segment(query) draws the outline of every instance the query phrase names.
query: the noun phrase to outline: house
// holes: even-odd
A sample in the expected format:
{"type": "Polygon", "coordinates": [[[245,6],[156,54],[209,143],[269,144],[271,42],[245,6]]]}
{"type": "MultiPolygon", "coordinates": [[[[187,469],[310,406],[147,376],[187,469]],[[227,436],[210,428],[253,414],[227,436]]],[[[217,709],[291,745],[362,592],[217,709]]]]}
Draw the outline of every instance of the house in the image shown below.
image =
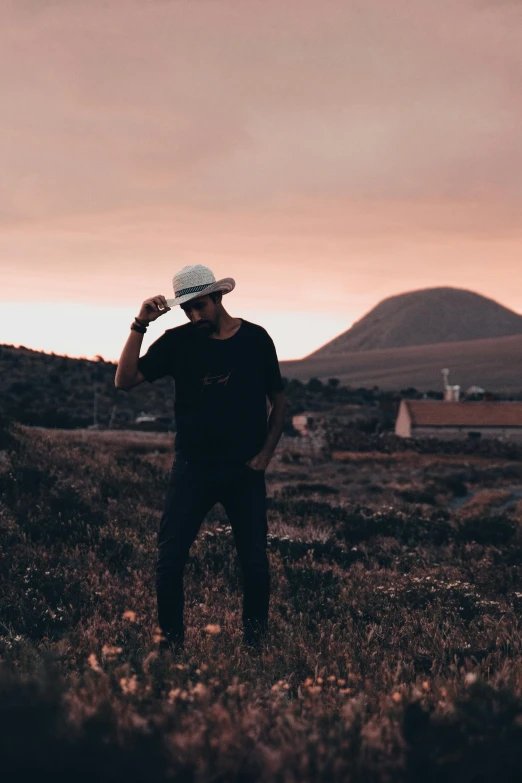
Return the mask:
{"type": "Polygon", "coordinates": [[[306,436],[319,433],[323,428],[324,422],[333,421],[340,425],[353,423],[355,421],[362,418],[366,418],[371,414],[371,410],[360,405],[354,404],[344,404],[334,406],[324,411],[306,411],[299,414],[295,414],[292,418],[292,425],[301,435],[306,436]]]}
{"type": "Polygon", "coordinates": [[[487,438],[508,439],[522,442],[522,402],[512,401],[461,401],[453,399],[435,400],[419,400],[401,399],[395,425],[395,434],[401,437],[419,437],[434,436],[440,438],[487,438]]]}

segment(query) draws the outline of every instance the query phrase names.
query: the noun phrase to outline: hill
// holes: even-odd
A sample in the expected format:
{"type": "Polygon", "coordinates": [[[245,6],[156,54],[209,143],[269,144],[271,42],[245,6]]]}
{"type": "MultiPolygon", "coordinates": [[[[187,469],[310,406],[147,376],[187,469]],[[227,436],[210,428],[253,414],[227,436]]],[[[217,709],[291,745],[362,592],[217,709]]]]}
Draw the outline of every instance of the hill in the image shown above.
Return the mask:
{"type": "MultiPolygon", "coordinates": [[[[175,431],[174,409],[175,387],[172,377],[166,376],[151,384],[144,383],[127,392],[115,388],[116,363],[97,357],[98,361],[46,353],[21,346],[0,345],[0,412],[25,425],[60,428],[88,428],[93,422],[95,409],[98,425],[118,430],[138,427],[175,431]],[[143,412],[158,417],[155,422],[136,424],[136,418],[143,412]]],[[[306,409],[320,409],[323,402],[326,407],[353,402],[358,405],[357,395],[342,387],[330,386],[317,393],[299,384],[289,386],[284,431],[292,430],[291,419],[293,414],[306,409]]]]}
{"type": "Polygon", "coordinates": [[[503,337],[455,342],[442,342],[437,344],[350,352],[328,356],[310,356],[300,360],[280,361],[281,375],[305,381],[314,377],[326,382],[329,377],[339,378],[341,384],[371,388],[375,384],[381,389],[399,390],[411,386],[421,391],[443,390],[443,379],[440,371],[446,367],[450,369],[449,384],[460,384],[463,391],[472,385],[478,385],[487,390],[513,393],[522,391],[522,334],[503,337]]]}
{"type": "Polygon", "coordinates": [[[117,428],[131,426],[141,411],[152,412],[158,415],[173,417],[173,386],[171,378],[165,378],[155,384],[144,384],[132,390],[131,395],[114,387],[114,379],[117,365],[113,362],[105,361],[100,357],[98,361],[46,353],[21,346],[0,345],[0,411],[23,424],[50,427],[87,427],[93,423],[94,394],[96,390],[96,406],[99,422],[105,426],[111,425],[117,428]]]}
{"type": "Polygon", "coordinates": [[[345,353],[419,345],[424,345],[499,337],[522,334],[522,316],[492,300],[469,290],[450,287],[438,287],[412,291],[386,298],[378,304],[348,330],[305,357],[305,360],[335,356],[345,353]]]}

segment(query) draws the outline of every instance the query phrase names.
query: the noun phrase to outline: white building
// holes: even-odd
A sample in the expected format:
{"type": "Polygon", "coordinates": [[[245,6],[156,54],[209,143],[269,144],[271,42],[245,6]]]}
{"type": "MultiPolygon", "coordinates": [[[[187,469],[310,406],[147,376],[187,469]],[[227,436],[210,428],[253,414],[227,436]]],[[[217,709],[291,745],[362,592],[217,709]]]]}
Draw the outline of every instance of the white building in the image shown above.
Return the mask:
{"type": "Polygon", "coordinates": [[[419,437],[434,436],[440,438],[499,438],[522,442],[522,402],[512,401],[457,401],[449,399],[441,400],[413,400],[401,399],[395,425],[395,434],[402,437],[419,437]]]}

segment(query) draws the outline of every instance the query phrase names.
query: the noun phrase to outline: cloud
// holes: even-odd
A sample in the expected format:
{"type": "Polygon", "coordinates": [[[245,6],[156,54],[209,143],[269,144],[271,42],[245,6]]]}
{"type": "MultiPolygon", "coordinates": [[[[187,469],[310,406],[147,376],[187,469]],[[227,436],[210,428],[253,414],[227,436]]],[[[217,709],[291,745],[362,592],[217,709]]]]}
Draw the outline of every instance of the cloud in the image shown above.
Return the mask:
{"type": "Polygon", "coordinates": [[[29,3],[9,7],[12,20],[0,58],[7,122],[4,132],[0,208],[3,221],[125,208],[178,203],[228,209],[272,204],[295,193],[308,198],[376,200],[519,201],[522,154],[518,140],[521,107],[518,86],[522,68],[517,39],[502,14],[478,14],[470,3],[398,2],[392,9],[383,1],[345,3],[332,1],[325,9],[314,2],[209,2],[29,3]]]}
{"type": "Polygon", "coordinates": [[[314,0],[154,0],[38,2],[5,1],[0,66],[3,112],[0,151],[0,250],[4,269],[34,275],[35,286],[71,295],[95,296],[101,274],[109,298],[124,274],[133,279],[127,293],[145,290],[151,276],[170,279],[172,266],[201,261],[224,273],[248,273],[250,295],[272,296],[270,278],[279,275],[282,302],[295,288],[312,303],[318,264],[333,285],[319,292],[323,300],[343,308],[348,291],[353,297],[392,293],[416,280],[447,283],[461,256],[486,268],[491,253],[511,275],[515,242],[520,236],[522,153],[520,143],[522,61],[516,4],[478,7],[475,0],[352,0],[319,4],[314,0]]]}

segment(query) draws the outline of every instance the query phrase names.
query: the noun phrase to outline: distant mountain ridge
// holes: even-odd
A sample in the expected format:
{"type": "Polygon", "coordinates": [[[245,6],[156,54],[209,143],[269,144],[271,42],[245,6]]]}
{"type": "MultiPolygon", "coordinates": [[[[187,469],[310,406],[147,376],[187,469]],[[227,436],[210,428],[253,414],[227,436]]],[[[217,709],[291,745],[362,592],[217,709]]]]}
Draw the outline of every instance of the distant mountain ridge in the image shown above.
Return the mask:
{"type": "Polygon", "coordinates": [[[500,337],[522,334],[522,316],[493,300],[469,290],[452,287],[436,287],[416,290],[386,298],[379,303],[348,330],[306,356],[302,360],[332,357],[345,353],[420,345],[425,345],[500,337]]]}
{"type": "Polygon", "coordinates": [[[449,384],[459,384],[462,391],[475,384],[488,391],[522,394],[522,334],[475,340],[441,342],[436,344],[349,352],[325,357],[280,361],[281,374],[290,379],[294,378],[305,382],[314,377],[326,383],[329,378],[338,378],[342,385],[370,388],[375,385],[382,389],[399,391],[411,386],[421,391],[437,390],[443,392],[442,368],[450,369],[449,384]]]}

